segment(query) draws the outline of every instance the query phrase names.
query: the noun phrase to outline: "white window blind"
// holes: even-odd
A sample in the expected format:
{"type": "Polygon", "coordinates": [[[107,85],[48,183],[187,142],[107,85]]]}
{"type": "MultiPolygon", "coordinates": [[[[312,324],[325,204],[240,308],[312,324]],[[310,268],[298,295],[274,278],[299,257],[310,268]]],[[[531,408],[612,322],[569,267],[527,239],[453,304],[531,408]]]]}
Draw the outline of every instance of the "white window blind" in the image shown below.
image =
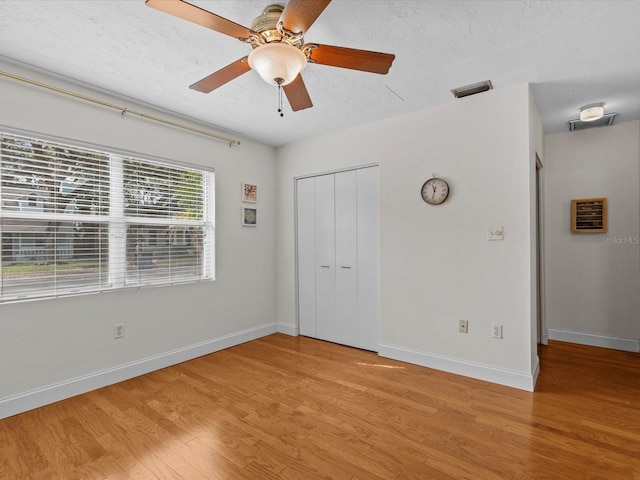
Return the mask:
{"type": "Polygon", "coordinates": [[[118,154],[2,132],[0,148],[0,235],[2,240],[0,278],[0,301],[100,291],[116,288],[213,279],[213,173],[205,170],[118,154]]]}

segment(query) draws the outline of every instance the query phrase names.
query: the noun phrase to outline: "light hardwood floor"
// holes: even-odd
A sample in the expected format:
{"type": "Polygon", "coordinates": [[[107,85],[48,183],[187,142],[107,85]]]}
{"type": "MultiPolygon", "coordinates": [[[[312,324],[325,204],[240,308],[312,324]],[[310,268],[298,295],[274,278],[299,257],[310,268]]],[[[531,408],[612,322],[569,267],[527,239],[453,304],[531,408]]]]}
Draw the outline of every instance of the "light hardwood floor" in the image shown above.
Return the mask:
{"type": "Polygon", "coordinates": [[[359,479],[494,479],[575,479],[640,480],[640,356],[636,354],[554,342],[540,349],[542,369],[535,394],[380,358],[376,354],[306,338],[276,334],[0,421],[0,478],[13,480],[94,479],[179,479],[190,480],[235,479],[359,479]]]}

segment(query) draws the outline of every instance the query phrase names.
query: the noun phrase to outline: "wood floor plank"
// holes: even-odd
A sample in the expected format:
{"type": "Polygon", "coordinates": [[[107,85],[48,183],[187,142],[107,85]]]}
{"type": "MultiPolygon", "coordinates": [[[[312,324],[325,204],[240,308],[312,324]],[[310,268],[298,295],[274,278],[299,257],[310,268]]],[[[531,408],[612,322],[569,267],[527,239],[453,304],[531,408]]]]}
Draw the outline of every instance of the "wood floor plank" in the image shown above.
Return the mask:
{"type": "Polygon", "coordinates": [[[85,480],[306,480],[327,479],[350,480],[460,480],[545,480],[640,480],[640,355],[558,342],[540,348],[541,372],[535,394],[379,357],[373,353],[306,338],[275,334],[0,421],[0,480],[80,479],[85,480]]]}
{"type": "Polygon", "coordinates": [[[109,468],[105,468],[105,478],[114,479],[156,480],[158,478],[139,460],[109,434],[107,434],[97,439],[100,444],[107,450],[111,452],[109,456],[109,468]]]}

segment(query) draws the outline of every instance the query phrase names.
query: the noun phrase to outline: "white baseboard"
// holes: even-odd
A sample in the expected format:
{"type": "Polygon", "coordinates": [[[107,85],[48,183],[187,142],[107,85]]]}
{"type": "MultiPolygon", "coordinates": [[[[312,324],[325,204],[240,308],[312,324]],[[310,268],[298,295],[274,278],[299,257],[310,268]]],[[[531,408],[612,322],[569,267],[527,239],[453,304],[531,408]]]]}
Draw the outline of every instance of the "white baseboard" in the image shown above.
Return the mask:
{"type": "Polygon", "coordinates": [[[548,339],[593,346],[632,352],[640,353],[640,340],[634,340],[580,333],[554,329],[548,329],[548,339]]]}
{"type": "Polygon", "coordinates": [[[186,347],[101,371],[79,377],[16,395],[0,399],[0,419],[15,415],[36,408],[84,393],[189,360],[278,332],[277,326],[273,324],[258,327],[186,347]]]}
{"type": "Polygon", "coordinates": [[[535,385],[539,371],[539,359],[533,367],[532,373],[528,374],[460,360],[412,350],[401,347],[381,344],[378,352],[380,356],[410,363],[451,373],[499,384],[528,391],[534,391],[535,385]]]}
{"type": "Polygon", "coordinates": [[[298,336],[299,334],[298,327],[295,325],[283,324],[279,324],[278,323],[277,328],[278,333],[281,333],[286,334],[292,336],[298,336]]]}
{"type": "Polygon", "coordinates": [[[532,377],[532,387],[530,391],[535,391],[535,388],[540,371],[540,360],[538,355],[536,355],[535,360],[535,364],[533,365],[532,372],[533,370],[532,377]]]}

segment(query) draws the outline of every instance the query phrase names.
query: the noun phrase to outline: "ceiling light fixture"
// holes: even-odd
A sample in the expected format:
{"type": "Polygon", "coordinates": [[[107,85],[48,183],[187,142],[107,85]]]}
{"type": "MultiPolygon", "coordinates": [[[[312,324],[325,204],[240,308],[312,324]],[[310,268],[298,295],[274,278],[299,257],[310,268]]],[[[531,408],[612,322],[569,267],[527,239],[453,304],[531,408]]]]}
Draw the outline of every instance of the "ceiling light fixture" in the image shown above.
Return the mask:
{"type": "Polygon", "coordinates": [[[262,78],[266,82],[272,85],[284,86],[294,81],[300,72],[306,67],[307,59],[304,53],[299,49],[286,43],[275,42],[259,46],[252,50],[248,57],[248,62],[251,68],[257,72],[262,78]]]}
{"type": "Polygon", "coordinates": [[[589,122],[597,120],[604,116],[604,103],[600,102],[586,105],[580,108],[580,112],[579,119],[584,122],[589,122]]]}

